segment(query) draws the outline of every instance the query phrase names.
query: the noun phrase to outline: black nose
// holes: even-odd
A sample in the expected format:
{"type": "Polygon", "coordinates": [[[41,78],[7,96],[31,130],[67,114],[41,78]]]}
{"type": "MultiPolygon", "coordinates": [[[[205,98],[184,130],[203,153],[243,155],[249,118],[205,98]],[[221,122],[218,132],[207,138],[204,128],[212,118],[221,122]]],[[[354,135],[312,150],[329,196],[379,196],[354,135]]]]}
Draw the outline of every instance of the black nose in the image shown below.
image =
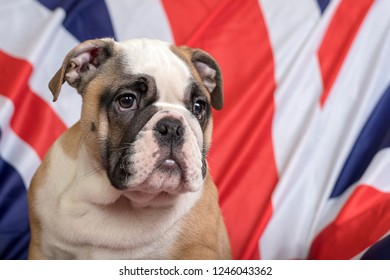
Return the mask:
{"type": "Polygon", "coordinates": [[[181,145],[183,142],[184,129],[182,124],[180,120],[174,118],[168,117],[162,119],[158,121],[155,127],[156,135],[157,139],[163,144],[168,145],[181,145]]]}

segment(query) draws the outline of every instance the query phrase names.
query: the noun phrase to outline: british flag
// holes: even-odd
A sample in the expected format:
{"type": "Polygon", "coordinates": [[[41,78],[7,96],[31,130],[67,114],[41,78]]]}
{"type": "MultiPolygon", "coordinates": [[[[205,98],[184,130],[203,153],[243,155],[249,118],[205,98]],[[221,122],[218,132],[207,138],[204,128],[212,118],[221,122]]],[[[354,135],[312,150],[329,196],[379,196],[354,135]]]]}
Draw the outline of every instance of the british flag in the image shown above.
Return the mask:
{"type": "Polygon", "coordinates": [[[48,82],[60,66],[66,53],[80,42],[90,38],[113,37],[119,41],[139,37],[153,38],[204,49],[214,56],[221,66],[225,84],[225,108],[214,112],[214,130],[212,146],[208,159],[209,167],[219,189],[220,203],[231,241],[234,259],[390,259],[390,1],[386,0],[198,0],[171,1],[167,0],[0,0],[0,259],[22,259],[27,257],[29,234],[27,191],[32,176],[50,146],[63,131],[77,121],[80,115],[81,99],[71,87],[63,87],[62,101],[54,103],[47,87],[48,82]]]}

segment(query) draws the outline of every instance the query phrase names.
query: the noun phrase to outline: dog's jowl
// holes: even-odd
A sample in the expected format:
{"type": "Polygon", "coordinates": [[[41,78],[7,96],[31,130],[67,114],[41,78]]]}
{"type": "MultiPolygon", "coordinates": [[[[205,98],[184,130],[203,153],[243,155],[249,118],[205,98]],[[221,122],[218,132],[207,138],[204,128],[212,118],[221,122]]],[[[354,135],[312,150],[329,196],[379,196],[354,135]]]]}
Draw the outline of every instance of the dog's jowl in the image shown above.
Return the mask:
{"type": "Polygon", "coordinates": [[[52,146],[33,178],[29,191],[29,206],[32,236],[29,255],[30,259],[227,259],[231,257],[228,237],[218,204],[217,190],[208,171],[206,157],[210,144],[212,129],[212,108],[219,110],[223,108],[222,81],[220,69],[214,59],[202,50],[175,46],[157,40],[139,39],[118,43],[111,39],[98,39],[84,42],[69,52],[61,67],[50,82],[49,87],[56,101],[60,94],[62,84],[66,82],[77,90],[83,102],[80,120],[63,134],[52,146]]]}

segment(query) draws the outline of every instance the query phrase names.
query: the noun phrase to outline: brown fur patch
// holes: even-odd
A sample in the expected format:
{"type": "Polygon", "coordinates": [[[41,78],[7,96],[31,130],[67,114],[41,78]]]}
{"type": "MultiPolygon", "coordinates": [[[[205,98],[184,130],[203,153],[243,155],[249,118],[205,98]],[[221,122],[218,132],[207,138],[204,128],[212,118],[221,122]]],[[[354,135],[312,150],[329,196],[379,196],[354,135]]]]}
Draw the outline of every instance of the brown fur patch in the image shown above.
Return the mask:
{"type": "Polygon", "coordinates": [[[226,231],[222,216],[221,216],[219,207],[216,201],[218,201],[218,195],[217,190],[211,178],[209,172],[206,176],[203,192],[201,198],[194,206],[189,213],[185,216],[181,222],[182,225],[181,230],[184,236],[178,238],[178,242],[175,245],[171,253],[172,259],[231,259],[230,246],[229,240],[226,231]]]}
{"type": "Polygon", "coordinates": [[[193,76],[199,85],[202,85],[203,90],[208,93],[209,100],[211,100],[211,104],[213,108],[219,110],[223,108],[223,84],[221,71],[217,62],[206,52],[200,49],[193,49],[186,46],[171,46],[171,51],[184,61],[188,66],[193,76]],[[212,79],[212,81],[217,86],[210,92],[207,90],[204,81],[193,63],[200,62],[206,65],[215,71],[215,75],[211,77],[203,77],[207,80],[212,79]]]}
{"type": "MultiPolygon", "coordinates": [[[[192,75],[195,79],[199,85],[203,85],[203,82],[200,76],[193,63],[192,62],[192,49],[186,46],[179,46],[171,45],[170,50],[176,55],[185,62],[189,69],[192,75]]],[[[207,92],[208,99],[210,102],[210,96],[207,90],[204,87],[204,91],[207,92]]]]}

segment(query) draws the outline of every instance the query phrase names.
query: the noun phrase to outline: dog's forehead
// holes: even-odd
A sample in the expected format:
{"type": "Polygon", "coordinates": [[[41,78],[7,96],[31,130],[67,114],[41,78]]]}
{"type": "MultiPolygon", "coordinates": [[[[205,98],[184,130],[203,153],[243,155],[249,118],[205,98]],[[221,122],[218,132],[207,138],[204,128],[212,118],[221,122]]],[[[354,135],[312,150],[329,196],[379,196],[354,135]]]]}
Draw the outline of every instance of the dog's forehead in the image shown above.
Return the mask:
{"type": "Polygon", "coordinates": [[[187,64],[172,51],[172,45],[163,41],[148,39],[135,39],[119,43],[123,51],[124,60],[123,62],[132,74],[146,74],[154,78],[159,92],[160,101],[175,103],[180,101],[183,99],[183,95],[191,80],[191,73],[187,64]]]}

